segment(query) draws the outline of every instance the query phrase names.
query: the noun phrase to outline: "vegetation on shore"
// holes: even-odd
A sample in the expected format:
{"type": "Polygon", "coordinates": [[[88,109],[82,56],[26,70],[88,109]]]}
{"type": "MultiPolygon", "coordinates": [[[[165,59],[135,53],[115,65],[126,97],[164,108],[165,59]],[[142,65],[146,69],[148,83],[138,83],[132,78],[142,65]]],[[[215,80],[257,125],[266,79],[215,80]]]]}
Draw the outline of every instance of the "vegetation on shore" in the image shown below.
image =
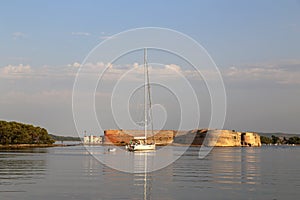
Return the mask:
{"type": "Polygon", "coordinates": [[[300,138],[298,136],[288,137],[290,138],[284,137],[280,137],[273,135],[270,137],[264,136],[260,136],[261,142],[263,144],[293,144],[300,145],[300,138]]]}
{"type": "Polygon", "coordinates": [[[78,137],[64,136],[56,136],[58,135],[49,134],[52,139],[56,141],[80,141],[82,140],[78,137]]]}
{"type": "Polygon", "coordinates": [[[51,138],[46,129],[40,127],[36,127],[32,125],[25,124],[16,122],[12,122],[0,121],[0,143],[1,145],[22,144],[53,144],[55,141],[51,138]]]}

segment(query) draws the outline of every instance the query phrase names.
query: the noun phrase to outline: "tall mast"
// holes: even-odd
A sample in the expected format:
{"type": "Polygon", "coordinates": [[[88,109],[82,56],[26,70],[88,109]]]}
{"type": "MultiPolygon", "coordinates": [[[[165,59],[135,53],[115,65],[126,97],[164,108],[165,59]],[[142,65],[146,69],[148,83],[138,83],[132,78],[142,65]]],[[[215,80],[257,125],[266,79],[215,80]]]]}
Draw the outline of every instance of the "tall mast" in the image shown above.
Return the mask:
{"type": "Polygon", "coordinates": [[[148,110],[146,109],[148,108],[147,95],[148,84],[147,77],[147,50],[145,47],[144,52],[144,85],[145,83],[144,90],[144,134],[146,141],[147,139],[147,124],[148,126],[147,114],[148,110]]]}

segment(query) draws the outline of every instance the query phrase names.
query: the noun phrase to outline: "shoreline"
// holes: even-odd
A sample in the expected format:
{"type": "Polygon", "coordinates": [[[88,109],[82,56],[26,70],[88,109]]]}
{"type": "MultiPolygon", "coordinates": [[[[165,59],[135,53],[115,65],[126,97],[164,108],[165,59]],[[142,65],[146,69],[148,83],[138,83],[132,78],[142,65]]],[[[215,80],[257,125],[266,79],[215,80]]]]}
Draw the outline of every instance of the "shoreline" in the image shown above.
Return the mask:
{"type": "MultiPolygon", "coordinates": [[[[56,147],[60,147],[79,146],[125,146],[123,145],[105,144],[85,144],[80,143],[76,144],[16,144],[4,145],[0,145],[0,150],[11,149],[15,149],[32,148],[41,148],[56,147]]],[[[201,145],[195,145],[175,143],[169,144],[171,146],[179,146],[188,147],[186,146],[193,147],[201,147],[201,145]]],[[[263,145],[259,147],[266,146],[279,146],[277,147],[283,146],[300,146],[300,145],[295,144],[293,145],[292,144],[288,145],[284,144],[280,145],[271,145],[261,144],[263,145]]],[[[246,147],[244,146],[222,146],[225,147],[246,147]]],[[[167,145],[157,145],[160,146],[169,146],[167,145]]],[[[222,147],[220,146],[212,146],[215,147],[222,147]]]]}
{"type": "Polygon", "coordinates": [[[7,145],[0,145],[0,150],[5,149],[14,149],[31,148],[39,148],[56,147],[61,147],[74,146],[83,145],[81,144],[11,144],[7,145]]]}

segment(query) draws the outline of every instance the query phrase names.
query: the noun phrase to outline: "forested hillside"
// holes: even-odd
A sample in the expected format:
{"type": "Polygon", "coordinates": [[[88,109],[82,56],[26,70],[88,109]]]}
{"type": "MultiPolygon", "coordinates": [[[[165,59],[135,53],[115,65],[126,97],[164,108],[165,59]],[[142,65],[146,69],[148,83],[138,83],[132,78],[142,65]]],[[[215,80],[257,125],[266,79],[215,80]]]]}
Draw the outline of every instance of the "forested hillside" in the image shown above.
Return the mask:
{"type": "Polygon", "coordinates": [[[39,127],[34,127],[36,126],[16,122],[12,122],[0,121],[0,144],[4,145],[13,144],[50,144],[54,143],[54,141],[48,134],[47,130],[43,128],[39,127]]]}

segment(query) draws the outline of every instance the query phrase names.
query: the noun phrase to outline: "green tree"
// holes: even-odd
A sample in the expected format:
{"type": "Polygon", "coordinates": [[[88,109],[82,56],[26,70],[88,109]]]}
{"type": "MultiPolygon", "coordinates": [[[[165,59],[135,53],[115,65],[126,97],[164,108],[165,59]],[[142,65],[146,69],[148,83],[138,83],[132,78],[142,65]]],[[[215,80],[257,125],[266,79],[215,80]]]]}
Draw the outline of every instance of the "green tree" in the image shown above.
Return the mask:
{"type": "Polygon", "coordinates": [[[0,121],[0,144],[6,145],[7,144],[37,144],[35,143],[42,144],[50,144],[54,143],[54,141],[49,135],[46,129],[16,122],[12,122],[0,121]]]}
{"type": "Polygon", "coordinates": [[[262,136],[260,136],[261,142],[263,144],[271,144],[272,143],[272,139],[268,137],[262,136]]]}
{"type": "Polygon", "coordinates": [[[289,144],[300,144],[300,138],[296,136],[292,137],[290,137],[287,142],[289,144]]]}
{"type": "Polygon", "coordinates": [[[276,136],[273,135],[271,136],[272,140],[272,144],[274,144],[281,143],[280,138],[276,136]]]}

